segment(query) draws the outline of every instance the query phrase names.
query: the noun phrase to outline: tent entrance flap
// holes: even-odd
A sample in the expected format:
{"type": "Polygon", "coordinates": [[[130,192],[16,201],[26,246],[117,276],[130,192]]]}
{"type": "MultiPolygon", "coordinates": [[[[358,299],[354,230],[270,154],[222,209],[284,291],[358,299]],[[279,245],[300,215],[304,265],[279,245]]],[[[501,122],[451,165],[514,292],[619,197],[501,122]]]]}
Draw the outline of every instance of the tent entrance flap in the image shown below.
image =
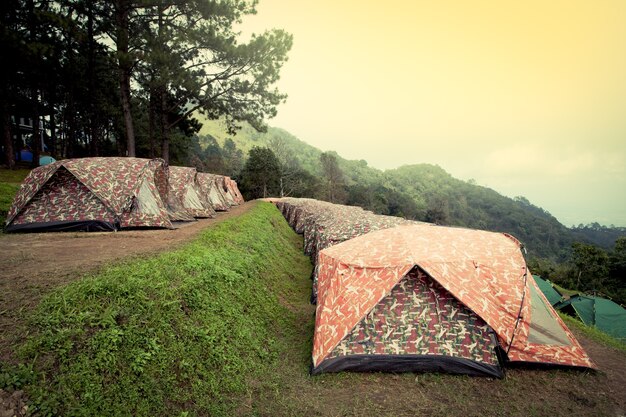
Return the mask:
{"type": "Polygon", "coordinates": [[[429,371],[500,377],[502,373],[496,352],[497,342],[492,329],[482,320],[418,267],[414,267],[396,285],[340,342],[312,373],[333,372],[344,370],[367,371],[429,371]]]}
{"type": "Polygon", "coordinates": [[[543,299],[534,285],[530,285],[531,305],[531,321],[528,339],[529,343],[549,345],[562,345],[571,346],[571,342],[564,330],[555,319],[550,312],[545,304],[543,299]]]}
{"type": "Polygon", "coordinates": [[[38,231],[103,230],[111,230],[117,222],[115,216],[108,207],[68,170],[61,166],[56,171],[15,218],[6,231],[38,231]],[[85,223],[84,227],[80,225],[83,221],[85,223]]]}

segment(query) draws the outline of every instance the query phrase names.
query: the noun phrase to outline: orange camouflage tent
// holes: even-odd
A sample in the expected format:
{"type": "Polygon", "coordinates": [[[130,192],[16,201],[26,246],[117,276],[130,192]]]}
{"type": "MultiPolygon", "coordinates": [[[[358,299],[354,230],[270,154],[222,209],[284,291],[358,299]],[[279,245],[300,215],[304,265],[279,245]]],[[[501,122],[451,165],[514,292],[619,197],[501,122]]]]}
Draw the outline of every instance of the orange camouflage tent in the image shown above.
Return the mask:
{"type": "Polygon", "coordinates": [[[400,226],[370,233],[322,250],[319,255],[318,299],[312,360],[312,374],[348,370],[437,371],[498,377],[502,375],[500,363],[519,362],[594,368],[594,364],[539,290],[528,270],[518,241],[507,234],[456,228],[417,224],[400,226]]]}

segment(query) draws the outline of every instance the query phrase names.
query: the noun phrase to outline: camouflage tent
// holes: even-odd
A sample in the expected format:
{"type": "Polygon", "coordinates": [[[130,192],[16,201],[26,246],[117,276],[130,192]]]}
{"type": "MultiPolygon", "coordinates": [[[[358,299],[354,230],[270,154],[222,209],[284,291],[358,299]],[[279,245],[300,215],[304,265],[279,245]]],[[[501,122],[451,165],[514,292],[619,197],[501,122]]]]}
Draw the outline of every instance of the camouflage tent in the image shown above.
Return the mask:
{"type": "Polygon", "coordinates": [[[84,158],[58,161],[32,170],[24,181],[14,200],[7,217],[6,230],[10,232],[25,231],[59,231],[74,230],[95,231],[137,227],[157,227],[172,228],[166,206],[168,187],[168,171],[165,162],[159,159],[121,158],[84,158]]]}
{"type": "Polygon", "coordinates": [[[238,205],[237,198],[233,190],[232,189],[232,185],[229,177],[219,175],[215,175],[215,179],[216,183],[220,189],[224,197],[226,202],[231,206],[238,205]]]}
{"type": "Polygon", "coordinates": [[[417,223],[397,217],[378,215],[355,206],[347,206],[310,199],[283,198],[274,201],[293,228],[302,233],[304,238],[304,252],[312,258],[314,265],[312,277],[313,282],[311,299],[312,303],[316,303],[317,291],[317,278],[319,270],[318,257],[319,251],[352,238],[366,234],[372,231],[385,229],[399,225],[417,223]]]}
{"type": "Polygon", "coordinates": [[[217,175],[206,173],[198,173],[197,178],[201,193],[209,202],[216,211],[226,211],[230,208],[230,204],[228,204],[222,188],[218,184],[217,175]]]}
{"type": "Polygon", "coordinates": [[[578,342],[549,304],[528,273],[519,242],[508,235],[481,231],[417,224],[396,227],[370,233],[333,246],[320,252],[318,294],[313,352],[313,374],[345,370],[440,371],[473,375],[501,376],[498,351],[509,361],[593,368],[593,364],[578,342]]]}
{"type": "Polygon", "coordinates": [[[233,180],[229,177],[225,177],[225,182],[227,183],[227,187],[229,191],[233,196],[236,204],[243,204],[245,201],[241,193],[238,188],[237,182],[233,180]]]}
{"type": "Polygon", "coordinates": [[[185,167],[171,166],[169,172],[169,190],[172,202],[180,201],[182,205],[183,210],[188,213],[193,217],[198,218],[212,218],[216,214],[207,198],[201,191],[201,187],[197,179],[198,174],[195,168],[185,167]]]}
{"type": "Polygon", "coordinates": [[[170,166],[170,175],[168,184],[167,208],[169,217],[171,221],[194,221],[196,220],[192,212],[186,208],[183,202],[184,190],[184,186],[181,187],[182,181],[178,184],[174,181],[172,181],[171,170],[170,166]]]}

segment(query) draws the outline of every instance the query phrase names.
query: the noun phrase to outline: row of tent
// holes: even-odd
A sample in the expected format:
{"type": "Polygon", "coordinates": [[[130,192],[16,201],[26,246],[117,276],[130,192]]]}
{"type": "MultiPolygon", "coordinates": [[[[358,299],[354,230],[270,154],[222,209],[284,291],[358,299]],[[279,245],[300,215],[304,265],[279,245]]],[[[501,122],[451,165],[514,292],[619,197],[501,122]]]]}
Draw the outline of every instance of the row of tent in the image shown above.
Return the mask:
{"type": "Polygon", "coordinates": [[[520,242],[510,235],[483,231],[439,226],[375,214],[359,208],[306,199],[285,198],[273,200],[292,228],[304,236],[304,248],[314,261],[313,290],[317,300],[311,374],[346,370],[367,371],[433,371],[502,378],[504,366],[510,363],[526,363],[588,368],[596,368],[589,357],[538,288],[527,269],[520,242]]]}
{"type": "Polygon", "coordinates": [[[575,317],[579,318],[585,325],[595,327],[600,330],[625,343],[626,343],[626,309],[611,300],[601,297],[592,295],[580,294],[569,296],[565,296],[558,291],[550,282],[538,276],[533,276],[539,287],[554,308],[575,317]]]}
{"type": "Polygon", "coordinates": [[[217,211],[226,211],[232,206],[240,204],[244,201],[235,181],[225,176],[197,172],[195,168],[168,166],[163,159],[149,159],[125,157],[97,157],[63,160],[33,169],[25,179],[15,197],[7,216],[6,232],[56,231],[111,231],[126,228],[173,228],[172,222],[214,217],[217,211]]]}

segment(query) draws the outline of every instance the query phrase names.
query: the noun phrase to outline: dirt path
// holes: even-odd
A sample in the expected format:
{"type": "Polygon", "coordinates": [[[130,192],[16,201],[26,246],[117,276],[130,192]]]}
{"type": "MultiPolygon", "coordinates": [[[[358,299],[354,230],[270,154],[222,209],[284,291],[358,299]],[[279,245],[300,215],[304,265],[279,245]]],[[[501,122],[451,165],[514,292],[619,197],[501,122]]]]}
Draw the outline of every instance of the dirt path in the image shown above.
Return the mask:
{"type": "Polygon", "coordinates": [[[112,261],[151,254],[173,249],[196,236],[199,232],[230,218],[238,216],[250,210],[257,203],[253,201],[232,208],[227,212],[219,212],[214,219],[202,219],[195,222],[177,224],[176,230],[140,230],[113,232],[91,233],[78,232],[60,233],[8,234],[0,236],[0,361],[12,361],[11,346],[21,337],[19,331],[27,312],[36,306],[42,297],[56,287],[80,278],[86,273],[95,271],[112,261]]]}

